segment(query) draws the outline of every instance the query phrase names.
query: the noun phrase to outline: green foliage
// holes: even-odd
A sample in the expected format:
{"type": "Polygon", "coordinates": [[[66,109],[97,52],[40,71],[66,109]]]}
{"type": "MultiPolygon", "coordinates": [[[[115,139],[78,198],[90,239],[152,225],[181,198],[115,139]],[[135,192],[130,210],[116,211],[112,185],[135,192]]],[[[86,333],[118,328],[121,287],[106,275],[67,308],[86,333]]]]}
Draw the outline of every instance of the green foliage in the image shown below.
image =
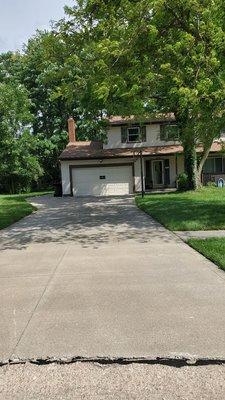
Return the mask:
{"type": "Polygon", "coordinates": [[[196,143],[203,143],[203,162],[214,138],[218,137],[221,130],[225,123],[224,90],[225,90],[224,57],[225,43],[224,2],[220,0],[195,0],[189,1],[177,0],[105,1],[81,0],[73,7],[67,9],[69,24],[65,21],[60,23],[59,32],[64,32],[65,42],[82,42],[82,55],[80,59],[88,85],[89,99],[96,105],[103,105],[107,114],[133,114],[138,116],[157,112],[174,112],[178,124],[179,135],[184,146],[189,188],[197,186],[197,175],[201,174],[202,162],[196,174],[196,143]],[[192,161],[188,162],[191,153],[192,161]]]}
{"type": "Polygon", "coordinates": [[[59,83],[64,84],[63,68],[64,62],[64,46],[52,32],[37,32],[36,36],[30,39],[25,49],[25,53],[22,60],[22,80],[28,91],[32,104],[31,111],[34,116],[33,129],[34,134],[42,133],[49,138],[56,132],[60,132],[66,129],[67,119],[69,115],[73,112],[73,107],[69,107],[65,104],[65,100],[60,97],[54,98],[53,94],[58,90],[59,83]]]}
{"type": "Polygon", "coordinates": [[[0,195],[0,229],[6,228],[8,226],[26,216],[32,213],[32,212],[37,209],[25,200],[29,197],[32,196],[45,195],[51,192],[43,192],[35,193],[28,193],[21,195],[12,195],[10,196],[0,195]]]}
{"type": "Polygon", "coordinates": [[[43,170],[44,174],[40,180],[39,178],[37,187],[40,188],[52,187],[52,185],[60,181],[60,170],[58,158],[60,153],[65,147],[68,141],[68,135],[66,131],[61,133],[56,133],[49,138],[46,138],[44,134],[38,134],[36,137],[36,155],[43,170]]]}
{"type": "Polygon", "coordinates": [[[42,170],[34,154],[35,146],[35,140],[29,132],[29,126],[32,122],[32,116],[30,112],[30,102],[26,88],[21,83],[11,82],[0,82],[0,168],[0,191],[14,193],[17,191],[25,190],[31,186],[32,182],[37,180],[42,173],[42,170]]]}
{"type": "Polygon", "coordinates": [[[160,138],[161,140],[170,141],[178,141],[179,139],[179,129],[177,125],[175,124],[165,124],[160,126],[161,131],[160,132],[160,138]]]}
{"type": "Polygon", "coordinates": [[[188,189],[189,181],[188,182],[188,177],[186,173],[182,173],[180,174],[179,174],[176,181],[178,190],[180,191],[184,191],[188,189]]]}
{"type": "Polygon", "coordinates": [[[190,239],[188,240],[188,244],[207,258],[213,262],[225,271],[225,238],[210,238],[206,239],[190,239]]]}
{"type": "Polygon", "coordinates": [[[33,182],[37,182],[39,178],[43,173],[43,171],[35,154],[35,151],[37,146],[36,139],[26,130],[19,138],[13,137],[4,141],[1,147],[0,164],[0,176],[1,180],[0,189],[3,192],[15,193],[18,192],[27,191],[31,189],[33,182]]]}
{"type": "Polygon", "coordinates": [[[15,222],[28,215],[32,213],[35,209],[32,205],[27,202],[26,202],[25,198],[21,197],[7,196],[0,196],[0,229],[3,229],[15,222]]]}
{"type": "Polygon", "coordinates": [[[218,137],[221,130],[225,125],[225,106],[224,102],[225,84],[225,6],[222,0],[148,0],[79,0],[71,7],[66,7],[66,18],[53,25],[49,32],[37,32],[35,36],[29,40],[23,54],[15,53],[0,54],[0,144],[2,151],[1,161],[10,155],[10,162],[13,166],[14,186],[19,180],[18,170],[22,178],[16,190],[20,190],[25,184],[22,171],[15,160],[20,158],[19,151],[13,150],[16,143],[21,150],[27,135],[20,142],[15,142],[15,135],[24,132],[28,127],[36,139],[35,145],[28,146],[31,158],[27,166],[32,171],[27,183],[37,180],[39,185],[48,184],[59,177],[58,156],[66,141],[67,118],[72,114],[78,122],[78,139],[104,140],[106,131],[105,117],[112,114],[133,115],[140,119],[149,118],[156,113],[173,112],[176,118],[179,137],[184,147],[186,172],[188,176],[188,188],[196,188],[205,158],[213,140],[218,137]],[[197,163],[196,146],[200,142],[203,146],[202,162],[197,163]],[[43,169],[44,178],[40,178],[43,169]]]}
{"type": "Polygon", "coordinates": [[[78,139],[100,139],[104,136],[105,130],[101,121],[102,110],[98,98],[91,93],[89,80],[93,73],[85,64],[81,59],[83,50],[81,37],[75,30],[74,35],[70,35],[68,31],[71,28],[67,25],[58,29],[57,26],[50,32],[38,32],[34,38],[30,39],[26,48],[23,60],[23,72],[22,77],[24,84],[28,90],[32,103],[31,111],[35,117],[33,127],[34,134],[44,134],[46,138],[51,138],[52,136],[60,134],[67,129],[67,120],[70,115],[73,115],[77,122],[78,128],[78,139]]]}
{"type": "Polygon", "coordinates": [[[21,133],[26,126],[32,121],[32,116],[29,110],[31,105],[26,88],[22,84],[14,83],[10,83],[0,82],[0,140],[7,135],[14,137],[17,133],[21,133]]]}
{"type": "Polygon", "coordinates": [[[212,188],[212,187],[216,187],[217,186],[216,183],[217,182],[209,181],[206,186],[212,188]]]}
{"type": "Polygon", "coordinates": [[[225,229],[225,204],[224,200],[225,196],[225,188],[220,188],[222,189],[205,187],[196,191],[181,192],[161,194],[147,195],[142,200],[141,196],[136,196],[136,203],[141,209],[164,225],[169,229],[173,231],[204,230],[225,229]]]}

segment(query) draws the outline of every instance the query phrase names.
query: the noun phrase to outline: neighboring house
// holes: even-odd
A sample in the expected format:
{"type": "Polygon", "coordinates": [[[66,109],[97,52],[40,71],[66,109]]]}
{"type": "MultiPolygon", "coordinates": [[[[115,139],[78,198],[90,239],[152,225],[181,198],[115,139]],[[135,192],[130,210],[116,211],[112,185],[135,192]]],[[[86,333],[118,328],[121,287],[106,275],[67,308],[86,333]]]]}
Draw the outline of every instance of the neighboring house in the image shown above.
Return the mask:
{"type": "MultiPolygon", "coordinates": [[[[141,191],[143,181],[145,191],[152,189],[169,188],[176,188],[176,177],[184,171],[183,148],[176,139],[176,125],[172,115],[159,116],[153,120],[140,123],[131,118],[114,117],[110,119],[107,134],[107,143],[76,141],[75,123],[72,117],[68,120],[69,132],[69,143],[60,156],[63,195],[79,196],[94,195],[92,196],[126,195],[141,191]]],[[[221,177],[225,179],[225,160],[221,152],[222,146],[221,141],[215,141],[212,146],[210,155],[205,164],[203,175],[204,184],[210,180],[216,181],[221,177]]],[[[200,147],[197,152],[202,152],[200,147]]]]}

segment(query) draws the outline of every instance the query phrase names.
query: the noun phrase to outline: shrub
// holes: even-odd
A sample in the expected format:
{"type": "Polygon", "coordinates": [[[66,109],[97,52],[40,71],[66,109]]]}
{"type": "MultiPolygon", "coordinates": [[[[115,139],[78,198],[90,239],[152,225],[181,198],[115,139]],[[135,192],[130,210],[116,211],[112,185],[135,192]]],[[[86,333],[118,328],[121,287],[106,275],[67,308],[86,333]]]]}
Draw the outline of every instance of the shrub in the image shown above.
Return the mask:
{"type": "Polygon", "coordinates": [[[183,191],[188,190],[188,177],[186,173],[180,173],[177,178],[176,183],[177,181],[177,186],[178,190],[183,191]]]}
{"type": "Polygon", "coordinates": [[[210,187],[217,187],[216,182],[214,181],[210,181],[206,183],[208,184],[205,186],[210,187]]]}

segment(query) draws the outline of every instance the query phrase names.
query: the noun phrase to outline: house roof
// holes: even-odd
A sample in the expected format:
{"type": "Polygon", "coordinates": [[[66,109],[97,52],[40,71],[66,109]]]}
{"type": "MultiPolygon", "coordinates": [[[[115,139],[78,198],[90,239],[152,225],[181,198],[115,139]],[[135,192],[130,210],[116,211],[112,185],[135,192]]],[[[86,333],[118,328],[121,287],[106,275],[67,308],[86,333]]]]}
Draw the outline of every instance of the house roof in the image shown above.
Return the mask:
{"type": "MultiPolygon", "coordinates": [[[[59,158],[61,161],[66,160],[77,160],[98,159],[115,158],[132,157],[136,156],[141,149],[143,156],[156,156],[171,155],[183,152],[183,147],[180,145],[172,145],[144,147],[126,148],[103,149],[103,145],[99,142],[74,142],[69,144],[66,148],[61,154],[59,158]]],[[[211,152],[218,152],[222,150],[222,144],[219,142],[214,142],[211,148],[211,152]]],[[[197,149],[197,152],[202,152],[202,148],[200,145],[197,149]]]]}
{"type": "Polygon", "coordinates": [[[140,118],[133,116],[135,115],[127,116],[110,116],[108,120],[110,125],[114,126],[123,125],[131,123],[141,123],[139,122],[146,123],[157,123],[162,122],[175,121],[175,117],[173,113],[157,113],[159,114],[155,114],[152,118],[150,117],[140,118]]]}

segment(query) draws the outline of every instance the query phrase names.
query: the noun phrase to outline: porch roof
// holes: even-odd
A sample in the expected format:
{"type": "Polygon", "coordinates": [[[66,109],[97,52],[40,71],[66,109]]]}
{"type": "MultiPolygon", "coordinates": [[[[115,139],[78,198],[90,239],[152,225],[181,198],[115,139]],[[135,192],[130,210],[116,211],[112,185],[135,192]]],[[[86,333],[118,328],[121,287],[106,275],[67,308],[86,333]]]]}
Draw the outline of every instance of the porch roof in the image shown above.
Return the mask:
{"type": "MultiPolygon", "coordinates": [[[[110,149],[103,149],[103,145],[98,142],[76,142],[73,144],[69,144],[66,148],[61,154],[59,158],[61,161],[66,160],[74,160],[97,159],[116,158],[133,157],[138,155],[141,149],[143,156],[159,156],[181,154],[183,151],[183,147],[180,145],[150,146],[146,147],[120,148],[110,149]]],[[[223,147],[221,142],[214,142],[210,150],[212,153],[221,151],[223,147]]],[[[197,147],[197,152],[202,152],[202,146],[197,147]]]]}

